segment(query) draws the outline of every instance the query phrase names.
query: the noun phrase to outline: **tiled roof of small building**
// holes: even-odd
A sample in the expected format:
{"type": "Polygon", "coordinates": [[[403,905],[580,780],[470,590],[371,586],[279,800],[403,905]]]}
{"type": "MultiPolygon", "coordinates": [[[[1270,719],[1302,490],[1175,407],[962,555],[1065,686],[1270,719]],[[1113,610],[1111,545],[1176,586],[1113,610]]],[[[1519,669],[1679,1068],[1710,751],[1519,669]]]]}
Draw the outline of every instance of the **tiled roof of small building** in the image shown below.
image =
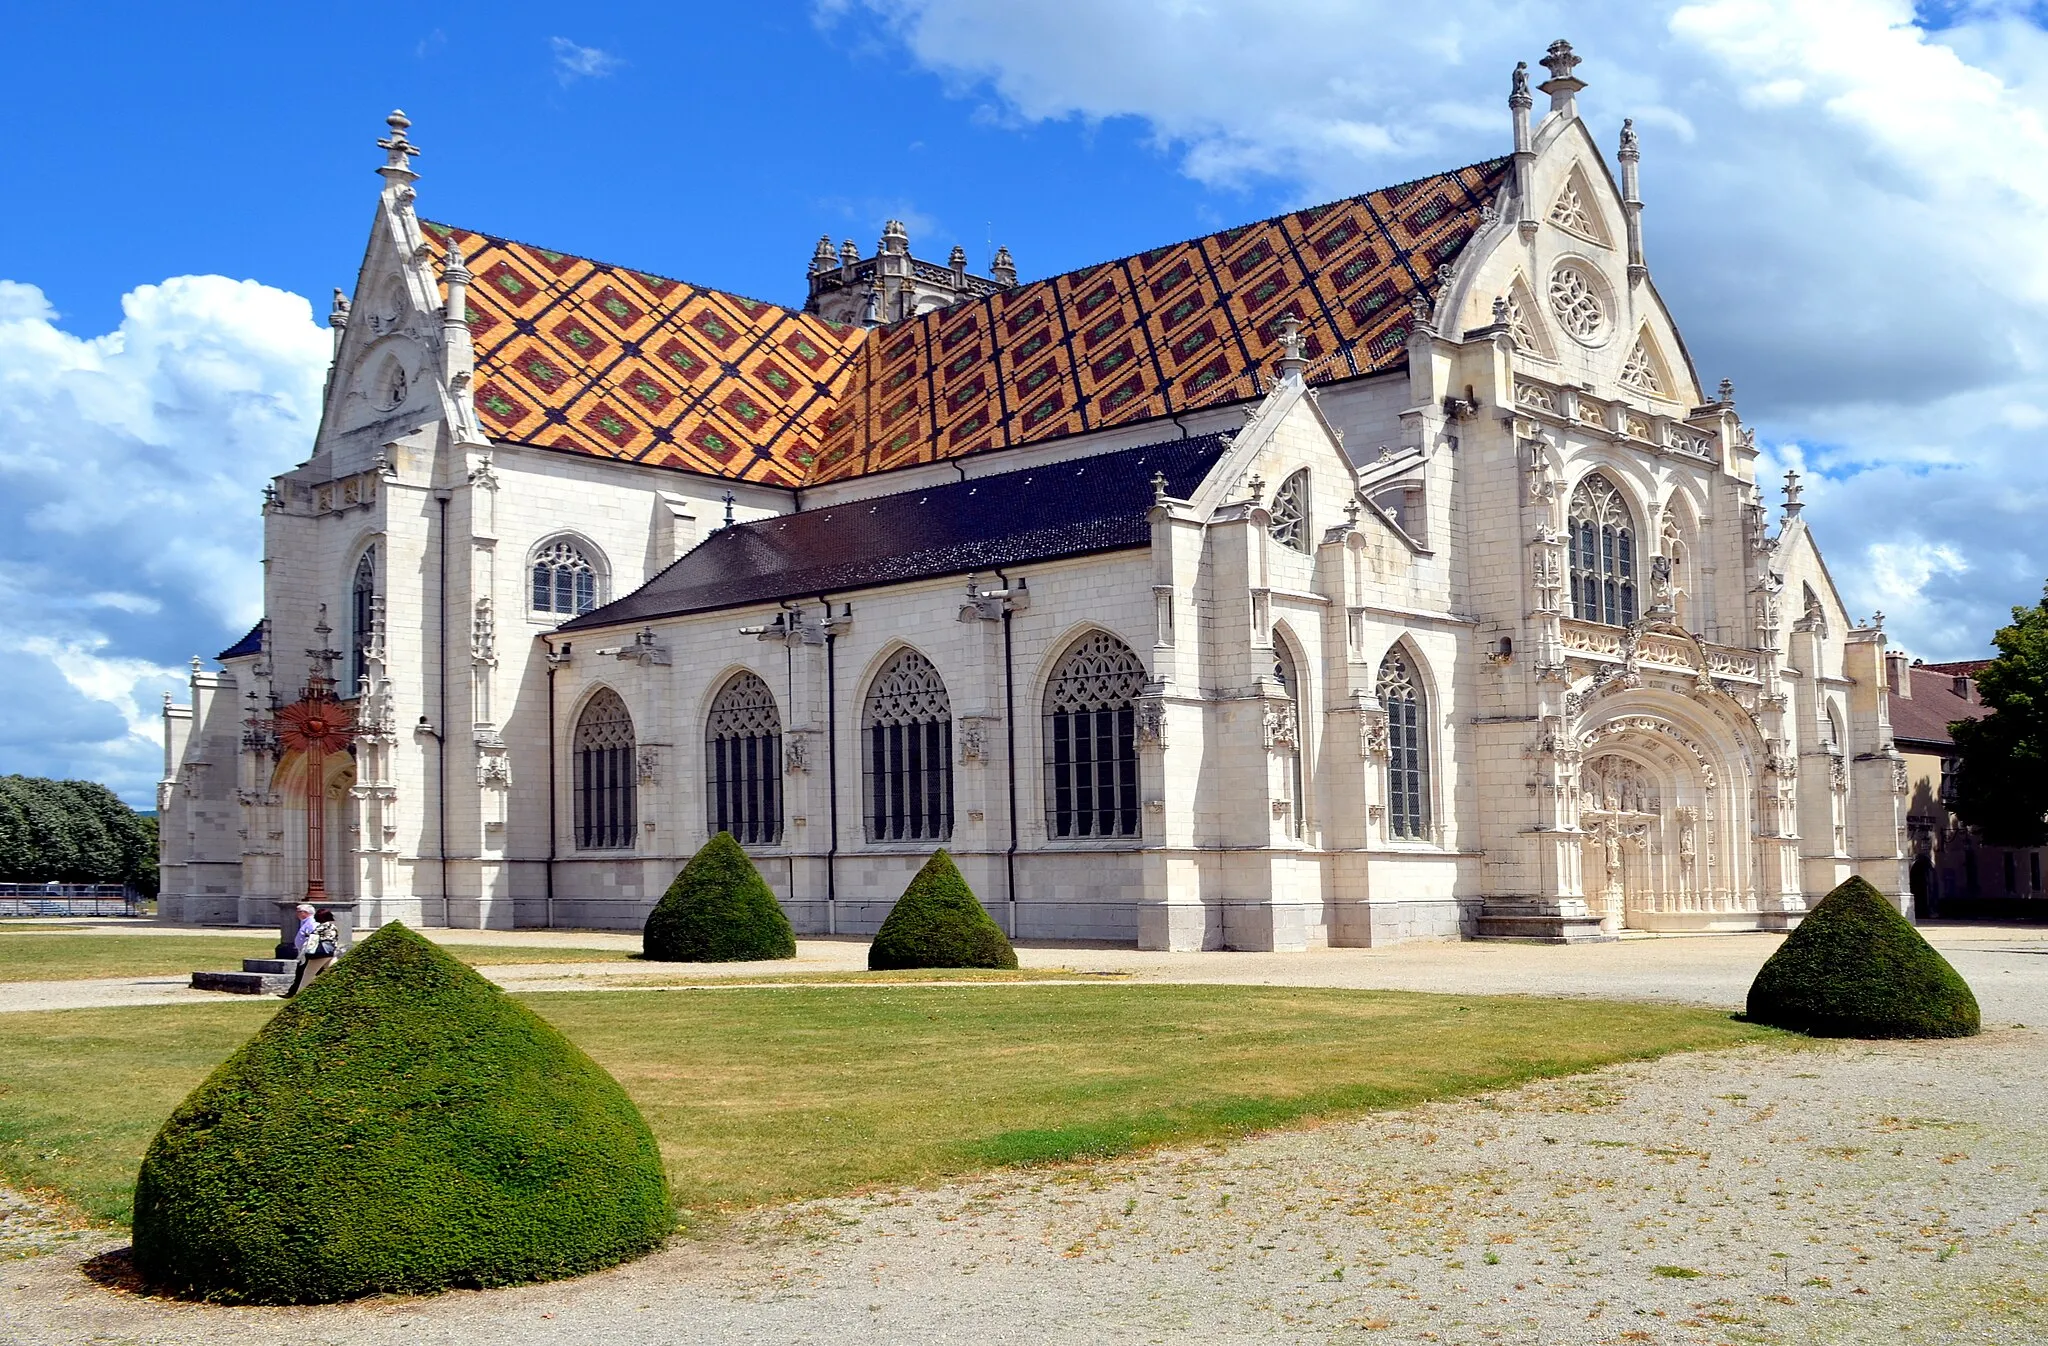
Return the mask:
{"type": "Polygon", "coordinates": [[[1967,698],[1956,693],[1955,684],[1958,675],[1973,675],[1991,661],[1983,660],[1934,665],[1923,664],[1908,666],[1912,695],[1906,698],[1893,694],[1889,699],[1889,714],[1895,741],[1948,747],[1954,743],[1947,727],[1954,721],[1979,719],[1991,713],[1991,708],[1983,705],[1972,682],[1967,698]]]}
{"type": "Polygon", "coordinates": [[[436,245],[459,241],[472,274],[468,313],[477,351],[475,399],[482,424],[497,438],[772,484],[809,485],[1136,422],[1265,392],[1283,315],[1300,317],[1314,382],[1403,368],[1415,291],[1436,292],[1443,265],[1463,249],[1504,182],[1509,160],[1497,159],[1030,283],[873,329],[832,324],[800,312],[451,226],[425,225],[436,245]]]}
{"type": "Polygon", "coordinates": [[[1207,434],[752,521],[719,530],[638,591],[563,624],[564,631],[641,622],[661,617],[775,602],[1038,562],[1149,544],[1155,473],[1164,475],[1169,495],[1190,496],[1228,447],[1223,436],[1207,434]]]}

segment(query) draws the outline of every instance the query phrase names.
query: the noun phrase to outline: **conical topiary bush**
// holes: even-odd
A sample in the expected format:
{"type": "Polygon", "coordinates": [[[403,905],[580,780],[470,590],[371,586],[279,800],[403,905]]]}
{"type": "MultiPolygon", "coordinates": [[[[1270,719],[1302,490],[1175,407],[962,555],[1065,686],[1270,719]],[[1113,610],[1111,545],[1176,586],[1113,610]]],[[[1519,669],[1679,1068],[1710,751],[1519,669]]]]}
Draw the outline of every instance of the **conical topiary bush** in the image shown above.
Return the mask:
{"type": "Polygon", "coordinates": [[[708,841],[677,876],[646,920],[643,935],[643,956],[651,961],[724,962],[794,958],[794,932],[773,894],[737,841],[728,832],[720,832],[708,841]]]}
{"type": "Polygon", "coordinates": [[[425,939],[393,922],[365,940],[285,1007],[181,1104],[148,1147],[136,1186],[132,1257],[142,1278],[169,1292],[228,1302],[321,1303],[381,1292],[418,1293],[555,1278],[591,1271],[651,1251],[673,1227],[673,1210],[655,1139],[630,1098],[607,1072],[538,1016],[425,939]]]}
{"type": "Polygon", "coordinates": [[[1889,1038],[1965,1036],[1980,1032],[1980,1011],[1971,990],[1958,973],[1880,893],[1861,877],[1850,877],[1815,906],[1758,973],[1748,994],[1747,1015],[1754,1021],[1822,1036],[1889,1038]]]}
{"type": "Polygon", "coordinates": [[[947,852],[941,848],[929,859],[895,904],[869,948],[870,970],[925,968],[1017,968],[1017,955],[1003,931],[986,913],[947,852]]]}

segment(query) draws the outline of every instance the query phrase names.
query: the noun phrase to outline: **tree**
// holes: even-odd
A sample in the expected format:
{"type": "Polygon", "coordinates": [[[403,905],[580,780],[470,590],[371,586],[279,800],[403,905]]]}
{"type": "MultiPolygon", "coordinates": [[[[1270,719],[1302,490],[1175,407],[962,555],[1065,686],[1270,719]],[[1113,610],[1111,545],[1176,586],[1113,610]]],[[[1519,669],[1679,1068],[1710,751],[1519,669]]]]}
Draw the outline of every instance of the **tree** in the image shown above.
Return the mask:
{"type": "Polygon", "coordinates": [[[127,884],[150,896],[157,890],[157,835],[155,818],[142,818],[102,784],[11,775],[0,777],[0,881],[23,883],[72,883],[127,884]]]}
{"type": "Polygon", "coordinates": [[[1999,655],[1976,675],[1980,696],[1993,712],[1980,720],[1951,723],[1950,732],[1958,748],[1958,771],[1953,809],[1992,844],[2027,848],[2048,843],[2048,709],[2048,587],[2038,606],[2012,608],[2014,623],[1999,630],[1993,639],[1999,655]]]}

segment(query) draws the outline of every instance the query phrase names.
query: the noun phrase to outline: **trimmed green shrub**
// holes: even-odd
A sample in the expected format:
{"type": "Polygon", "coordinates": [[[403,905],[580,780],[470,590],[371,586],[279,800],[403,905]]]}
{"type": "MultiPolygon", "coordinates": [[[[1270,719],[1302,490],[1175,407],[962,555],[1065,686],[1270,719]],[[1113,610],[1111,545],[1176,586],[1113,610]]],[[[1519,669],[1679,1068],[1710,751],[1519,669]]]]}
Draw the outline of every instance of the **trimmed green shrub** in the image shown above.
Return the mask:
{"type": "Polygon", "coordinates": [[[1869,1038],[1950,1037],[1980,1032],[1980,1010],[1967,983],[1882,894],[1860,877],[1850,877],[1813,908],[1759,972],[1748,994],[1747,1015],[1754,1021],[1822,1036],[1869,1038]]]}
{"type": "Polygon", "coordinates": [[[870,970],[929,968],[1016,968],[1019,964],[1014,949],[1000,927],[988,915],[946,851],[941,849],[928,860],[893,907],[869,948],[870,970]]]}
{"type": "Polygon", "coordinates": [[[643,956],[651,961],[726,962],[794,958],[796,950],[793,930],[770,889],[737,841],[728,832],[720,832],[707,842],[676,877],[648,917],[643,931],[643,956]]]}
{"type": "Polygon", "coordinates": [[[179,1106],[148,1147],[134,1193],[133,1258],[141,1277],[167,1292],[225,1302],[314,1304],[378,1293],[420,1293],[551,1279],[588,1272],[652,1251],[674,1227],[674,1213],[656,1141],[631,1099],[605,1070],[538,1016],[422,937],[393,922],[365,940],[288,1004],[179,1106]]]}

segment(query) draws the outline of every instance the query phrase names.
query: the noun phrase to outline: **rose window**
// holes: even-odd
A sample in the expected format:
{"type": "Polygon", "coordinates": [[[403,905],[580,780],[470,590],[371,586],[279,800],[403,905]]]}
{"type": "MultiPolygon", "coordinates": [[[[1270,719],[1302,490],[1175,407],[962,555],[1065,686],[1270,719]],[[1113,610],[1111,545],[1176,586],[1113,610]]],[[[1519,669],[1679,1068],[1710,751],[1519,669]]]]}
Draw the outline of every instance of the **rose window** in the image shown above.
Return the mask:
{"type": "Polygon", "coordinates": [[[1577,268],[1567,265],[1559,267],[1551,276],[1549,291],[1551,308],[1558,321],[1569,334],[1583,341],[1592,339],[1600,332],[1605,318],[1604,309],[1587,276],[1577,268]]]}

